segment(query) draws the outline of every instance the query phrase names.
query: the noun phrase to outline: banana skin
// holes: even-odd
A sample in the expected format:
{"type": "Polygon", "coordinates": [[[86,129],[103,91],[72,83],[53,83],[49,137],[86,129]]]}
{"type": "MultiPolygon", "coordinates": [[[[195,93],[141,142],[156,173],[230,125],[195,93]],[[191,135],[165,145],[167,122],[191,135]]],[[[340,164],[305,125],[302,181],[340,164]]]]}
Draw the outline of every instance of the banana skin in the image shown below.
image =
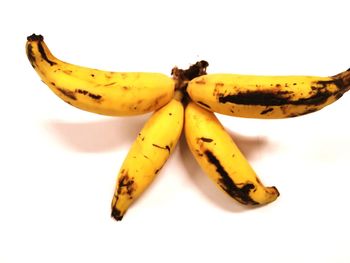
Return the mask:
{"type": "Polygon", "coordinates": [[[27,56],[31,64],[42,80],[56,95],[69,104],[83,110],[104,115],[115,116],[119,116],[138,115],[154,111],[160,108],[170,101],[174,97],[175,83],[173,79],[160,73],[134,72],[113,72],[83,67],[64,62],[53,56],[44,41],[43,36],[33,34],[27,38],[26,49],[27,56]]]}
{"type": "Polygon", "coordinates": [[[263,205],[271,202],[277,199],[279,193],[276,187],[265,187],[252,168],[244,156],[216,117],[214,113],[203,108],[193,102],[189,102],[185,110],[185,121],[184,130],[188,146],[198,163],[206,174],[215,182],[217,186],[232,198],[245,205],[263,205]]]}
{"type": "Polygon", "coordinates": [[[122,219],[127,210],[138,196],[140,196],[155,178],[173,151],[180,137],[183,128],[184,112],[184,108],[178,96],[176,95],[174,99],[160,109],[156,111],[146,123],[138,135],[123,163],[120,169],[112,202],[112,217],[118,221],[122,219]]]}
{"type": "Polygon", "coordinates": [[[187,92],[190,98],[199,105],[211,111],[232,116],[250,118],[270,119],[296,117],[317,111],[335,102],[346,92],[350,89],[350,68],[348,70],[331,77],[303,76],[264,76],[248,75],[226,74],[210,74],[198,77],[192,80],[188,83],[187,92]]]}

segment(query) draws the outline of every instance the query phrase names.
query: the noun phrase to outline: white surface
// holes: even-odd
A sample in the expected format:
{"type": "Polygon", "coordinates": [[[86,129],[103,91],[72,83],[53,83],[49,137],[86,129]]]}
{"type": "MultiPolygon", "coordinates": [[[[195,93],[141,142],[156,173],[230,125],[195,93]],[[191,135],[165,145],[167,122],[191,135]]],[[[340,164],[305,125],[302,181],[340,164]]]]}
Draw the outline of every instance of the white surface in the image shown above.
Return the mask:
{"type": "Polygon", "coordinates": [[[317,1],[132,1],[14,1],[3,2],[1,9],[1,100],[0,233],[0,263],[111,262],[246,262],[350,262],[349,192],[350,176],[350,130],[348,123],[350,108],[350,94],[320,112],[294,119],[266,121],[220,117],[266,185],[276,185],[282,194],[277,201],[259,209],[246,209],[227,197],[213,185],[195,162],[182,139],[176,151],[150,188],[132,207],[120,223],[110,218],[110,203],[118,170],[129,147],[148,116],[128,118],[114,118],[95,115],[72,108],[57,98],[39,79],[27,60],[24,49],[26,37],[33,33],[42,34],[54,54],[69,62],[108,70],[169,72],[174,65],[185,67],[202,58],[211,63],[207,71],[258,74],[300,74],[333,75],[350,67],[349,6],[347,0],[317,1]]]}

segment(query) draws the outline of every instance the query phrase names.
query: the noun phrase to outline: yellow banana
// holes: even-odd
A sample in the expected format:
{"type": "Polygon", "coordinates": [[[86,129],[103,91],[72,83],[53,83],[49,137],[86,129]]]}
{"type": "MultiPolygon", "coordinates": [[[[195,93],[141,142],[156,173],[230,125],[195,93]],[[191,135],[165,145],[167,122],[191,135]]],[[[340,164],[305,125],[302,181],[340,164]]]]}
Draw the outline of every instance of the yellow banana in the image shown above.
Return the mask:
{"type": "Polygon", "coordinates": [[[194,102],[190,102],[185,109],[185,122],[184,129],[187,142],[190,149],[195,158],[201,167],[218,186],[230,196],[239,202],[246,205],[259,205],[266,204],[275,200],[280,195],[276,187],[265,187],[258,178],[256,174],[236,145],[230,136],[225,130],[213,113],[201,107],[194,102]]]}
{"type": "Polygon", "coordinates": [[[53,56],[44,41],[42,36],[33,34],[27,38],[26,48],[27,56],[31,64],[46,85],[59,97],[66,102],[76,107],[87,111],[105,115],[118,116],[143,114],[158,109],[167,103],[173,98],[175,86],[174,80],[168,76],[158,73],[132,72],[111,72],[88,68],[70,64],[62,61],[53,56]]]}
{"type": "Polygon", "coordinates": [[[227,115],[251,118],[280,118],[295,117],[317,111],[339,99],[344,93],[350,89],[350,69],[337,75],[330,77],[302,76],[262,76],[248,75],[226,74],[211,74],[200,76],[191,80],[188,84],[187,92],[191,99],[201,106],[212,111],[227,115]]]}
{"type": "Polygon", "coordinates": [[[153,180],[165,163],[174,149],[182,132],[184,116],[184,109],[180,100],[182,96],[180,91],[175,93],[175,98],[166,105],[155,112],[147,122],[137,137],[125,159],[119,172],[115,191],[112,203],[112,216],[117,220],[121,220],[127,210],[132,203],[148,186],[153,180]]]}

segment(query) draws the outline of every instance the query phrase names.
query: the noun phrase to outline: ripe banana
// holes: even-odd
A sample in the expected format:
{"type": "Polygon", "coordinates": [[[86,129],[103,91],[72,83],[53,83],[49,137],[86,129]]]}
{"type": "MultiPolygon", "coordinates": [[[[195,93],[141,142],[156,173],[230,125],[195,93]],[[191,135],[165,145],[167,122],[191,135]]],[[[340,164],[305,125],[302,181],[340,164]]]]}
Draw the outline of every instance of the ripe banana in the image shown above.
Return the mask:
{"type": "Polygon", "coordinates": [[[201,106],[212,111],[227,115],[250,118],[282,118],[295,117],[317,111],[339,99],[344,93],[350,89],[350,68],[348,70],[332,77],[300,76],[261,76],[229,74],[211,74],[205,75],[195,78],[188,83],[187,92],[191,99],[201,106]]]}
{"type": "Polygon", "coordinates": [[[254,171],[236,145],[230,136],[213,113],[201,107],[193,102],[189,102],[185,110],[185,122],[184,129],[187,142],[190,149],[195,158],[201,167],[218,186],[230,196],[239,202],[246,205],[259,205],[266,204],[275,200],[280,195],[276,187],[265,187],[258,178],[254,171]]]}
{"type": "Polygon", "coordinates": [[[132,72],[111,72],[88,68],[70,64],[62,61],[53,56],[44,41],[42,36],[33,34],[27,38],[26,49],[27,56],[31,64],[46,85],[59,97],[66,102],[80,109],[95,113],[114,116],[133,115],[142,114],[156,110],[163,106],[173,98],[175,86],[174,80],[168,76],[158,73],[132,72]]]}
{"type": "Polygon", "coordinates": [[[114,195],[112,202],[112,216],[117,220],[121,220],[126,211],[132,203],[148,186],[153,180],[165,163],[174,149],[180,137],[183,128],[184,112],[184,108],[181,102],[182,92],[176,91],[174,99],[153,114],[138,135],[120,169],[114,195]]]}

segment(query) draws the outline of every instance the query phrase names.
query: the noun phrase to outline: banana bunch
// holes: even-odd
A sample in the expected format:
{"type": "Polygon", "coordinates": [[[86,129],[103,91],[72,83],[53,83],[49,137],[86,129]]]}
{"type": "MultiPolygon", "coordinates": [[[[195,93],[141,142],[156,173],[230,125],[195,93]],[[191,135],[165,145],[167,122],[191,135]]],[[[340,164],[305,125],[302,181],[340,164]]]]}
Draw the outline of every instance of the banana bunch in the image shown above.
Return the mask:
{"type": "Polygon", "coordinates": [[[133,202],[139,197],[155,178],[175,148],[183,130],[190,150],[200,166],[221,190],[242,204],[251,206],[262,205],[272,202],[279,196],[277,187],[265,187],[231,137],[216,117],[214,112],[233,116],[251,118],[285,118],[294,117],[317,111],[339,99],[350,87],[350,69],[332,77],[298,76],[261,76],[226,74],[206,74],[207,61],[199,61],[185,70],[173,68],[171,77],[157,73],[133,72],[111,72],[83,67],[63,62],[52,55],[45,43],[42,36],[33,34],[27,38],[26,51],[29,61],[42,80],[59,98],[73,106],[94,113],[113,116],[135,115],[153,112],[133,143],[119,171],[111,206],[112,210],[111,216],[120,221],[133,202]]]}

